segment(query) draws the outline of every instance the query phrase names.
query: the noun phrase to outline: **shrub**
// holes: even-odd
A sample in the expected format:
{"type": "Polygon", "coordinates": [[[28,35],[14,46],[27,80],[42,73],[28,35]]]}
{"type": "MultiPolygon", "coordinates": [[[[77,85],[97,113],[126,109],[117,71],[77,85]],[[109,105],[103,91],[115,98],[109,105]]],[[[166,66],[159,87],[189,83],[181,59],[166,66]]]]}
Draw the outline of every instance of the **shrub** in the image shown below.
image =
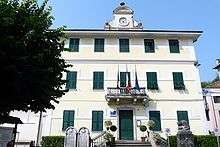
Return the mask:
{"type": "Polygon", "coordinates": [[[111,125],[113,126],[110,126],[110,130],[114,132],[118,129],[117,128],[115,125],[111,125]]]}
{"type": "Polygon", "coordinates": [[[64,136],[43,136],[42,138],[41,147],[63,147],[64,145],[64,136]]]}
{"type": "MultiPolygon", "coordinates": [[[[196,135],[192,136],[194,137],[194,142],[196,147],[217,147],[217,140],[216,136],[208,135],[196,135]]],[[[177,137],[175,136],[169,136],[170,147],[176,147],[177,145],[177,137]]]]}
{"type": "Polygon", "coordinates": [[[140,131],[143,132],[144,132],[148,129],[147,128],[145,125],[141,125],[140,127],[140,131]]]}

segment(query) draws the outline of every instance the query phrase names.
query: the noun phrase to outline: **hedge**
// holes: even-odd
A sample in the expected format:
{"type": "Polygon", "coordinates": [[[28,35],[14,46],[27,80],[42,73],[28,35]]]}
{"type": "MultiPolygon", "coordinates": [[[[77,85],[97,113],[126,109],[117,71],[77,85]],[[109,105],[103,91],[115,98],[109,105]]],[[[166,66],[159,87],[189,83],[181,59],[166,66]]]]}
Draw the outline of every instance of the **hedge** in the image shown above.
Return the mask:
{"type": "MultiPolygon", "coordinates": [[[[216,136],[208,135],[195,135],[193,136],[194,138],[195,147],[215,147],[219,146],[217,144],[217,140],[216,136]]],[[[177,147],[177,140],[176,136],[171,136],[169,137],[170,147],[177,147]]]]}
{"type": "Polygon", "coordinates": [[[63,147],[64,145],[64,136],[43,136],[42,138],[41,147],[63,147]]]}

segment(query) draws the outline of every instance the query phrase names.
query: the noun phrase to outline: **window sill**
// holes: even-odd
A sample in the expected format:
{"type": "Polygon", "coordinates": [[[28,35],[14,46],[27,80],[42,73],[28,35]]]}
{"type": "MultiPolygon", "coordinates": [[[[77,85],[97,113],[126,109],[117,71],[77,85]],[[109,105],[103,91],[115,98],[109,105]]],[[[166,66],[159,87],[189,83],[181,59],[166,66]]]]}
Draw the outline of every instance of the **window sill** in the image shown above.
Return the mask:
{"type": "Polygon", "coordinates": [[[102,92],[106,90],[103,89],[93,89],[94,92],[102,92]]]}

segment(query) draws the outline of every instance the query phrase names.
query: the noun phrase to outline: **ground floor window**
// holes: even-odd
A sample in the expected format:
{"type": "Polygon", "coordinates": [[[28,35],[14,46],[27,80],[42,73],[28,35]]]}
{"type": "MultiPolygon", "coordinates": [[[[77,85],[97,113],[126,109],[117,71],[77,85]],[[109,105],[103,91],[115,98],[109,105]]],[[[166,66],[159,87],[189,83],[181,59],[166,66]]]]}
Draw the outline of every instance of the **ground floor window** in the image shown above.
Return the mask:
{"type": "Polygon", "coordinates": [[[155,125],[155,127],[151,130],[156,131],[161,131],[161,124],[160,111],[149,111],[149,119],[154,121],[155,125]]]}
{"type": "Polygon", "coordinates": [[[177,111],[177,118],[178,122],[184,120],[188,122],[189,125],[188,112],[186,111],[177,111]]]}
{"type": "Polygon", "coordinates": [[[103,111],[92,111],[92,131],[102,131],[103,129],[103,111]]]}
{"type": "Polygon", "coordinates": [[[70,126],[74,126],[74,117],[75,111],[73,110],[64,110],[63,113],[63,125],[62,129],[65,130],[70,126]]]}

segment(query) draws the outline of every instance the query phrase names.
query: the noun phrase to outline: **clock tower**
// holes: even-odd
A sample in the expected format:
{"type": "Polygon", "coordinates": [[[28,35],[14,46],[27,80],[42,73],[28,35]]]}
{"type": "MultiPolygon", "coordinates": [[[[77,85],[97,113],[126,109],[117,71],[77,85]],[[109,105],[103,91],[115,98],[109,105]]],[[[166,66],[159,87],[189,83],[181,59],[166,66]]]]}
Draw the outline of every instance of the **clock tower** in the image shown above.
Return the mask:
{"type": "Polygon", "coordinates": [[[108,30],[124,30],[122,29],[129,30],[142,30],[143,28],[142,23],[138,23],[138,22],[134,20],[134,11],[130,8],[128,6],[127,7],[123,1],[113,12],[113,17],[111,21],[105,23],[105,29],[108,30]]]}

